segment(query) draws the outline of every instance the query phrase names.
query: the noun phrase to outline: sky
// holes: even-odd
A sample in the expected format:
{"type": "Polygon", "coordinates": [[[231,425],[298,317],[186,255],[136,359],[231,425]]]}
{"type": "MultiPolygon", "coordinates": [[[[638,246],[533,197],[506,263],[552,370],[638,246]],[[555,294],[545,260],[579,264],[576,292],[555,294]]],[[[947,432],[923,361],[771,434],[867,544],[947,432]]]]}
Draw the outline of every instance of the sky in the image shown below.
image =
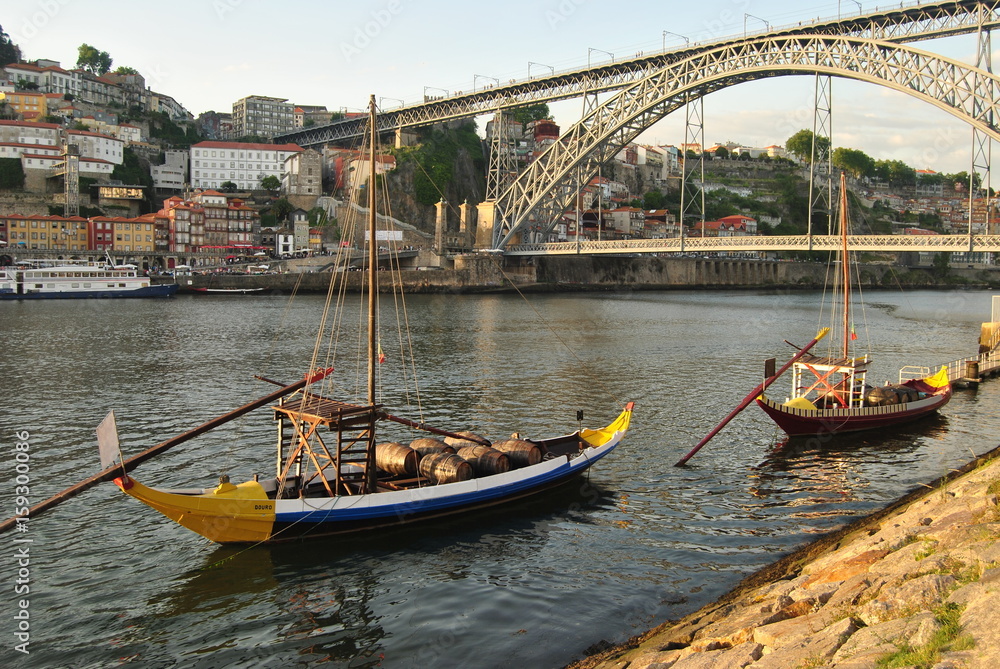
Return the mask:
{"type": "MultiPolygon", "coordinates": [[[[430,0],[284,0],[177,0],[167,3],[79,0],[21,0],[0,10],[0,23],[28,60],[46,58],[74,68],[80,43],[87,43],[111,54],[114,66],[127,65],[139,70],[152,90],[171,95],[195,115],[208,110],[230,112],[234,101],[248,95],[283,97],[296,104],[326,105],[329,110],[361,110],[372,93],[385,108],[420,100],[425,93],[467,91],[490,84],[535,76],[684,45],[685,41],[700,42],[823,18],[858,14],[857,0],[802,1],[768,0],[637,1],[633,0],[510,0],[497,4],[430,0]]],[[[933,106],[879,86],[835,78],[832,89],[832,144],[861,150],[876,159],[897,159],[917,168],[953,173],[971,168],[972,136],[969,126],[933,106]]],[[[704,131],[706,144],[731,141],[748,146],[782,145],[797,129],[812,128],[814,78],[800,75],[741,84],[714,93],[704,100],[704,131]]],[[[916,43],[916,47],[972,64],[976,51],[975,35],[916,43]]],[[[676,144],[684,143],[684,113],[677,112],[656,123],[639,138],[645,143],[676,144]]],[[[582,101],[572,100],[549,105],[556,121],[565,129],[581,118],[582,101]]],[[[861,2],[862,10],[875,11],[876,4],[861,2]]]]}

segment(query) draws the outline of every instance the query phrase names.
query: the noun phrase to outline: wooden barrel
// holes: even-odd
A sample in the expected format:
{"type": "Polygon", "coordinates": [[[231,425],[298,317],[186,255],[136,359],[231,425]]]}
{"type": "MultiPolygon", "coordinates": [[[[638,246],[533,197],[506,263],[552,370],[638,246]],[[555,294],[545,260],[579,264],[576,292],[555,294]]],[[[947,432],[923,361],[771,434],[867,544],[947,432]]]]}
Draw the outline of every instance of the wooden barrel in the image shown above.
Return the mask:
{"type": "Polygon", "coordinates": [[[376,445],[376,464],[379,469],[390,474],[412,477],[417,476],[418,454],[408,446],[394,442],[387,442],[376,445]]]}
{"type": "Polygon", "coordinates": [[[409,446],[412,450],[416,451],[419,459],[429,454],[436,453],[455,453],[456,449],[435,438],[426,437],[422,438],[414,439],[409,446]]]}
{"type": "Polygon", "coordinates": [[[430,453],[421,458],[419,465],[419,474],[434,483],[441,484],[465,481],[473,478],[473,470],[471,465],[456,454],[439,452],[441,453],[430,453]]]}
{"type": "Polygon", "coordinates": [[[449,436],[444,437],[443,441],[448,445],[456,449],[473,446],[480,446],[489,441],[483,437],[475,433],[468,431],[455,432],[455,434],[465,437],[472,437],[463,439],[449,436]]]}
{"type": "Polygon", "coordinates": [[[503,473],[510,470],[510,460],[507,455],[493,448],[478,445],[460,448],[456,454],[467,461],[472,467],[474,473],[477,477],[503,473]]]}
{"type": "Polygon", "coordinates": [[[542,457],[541,449],[536,445],[526,441],[517,439],[510,439],[493,444],[493,448],[507,455],[510,461],[512,468],[517,468],[536,464],[541,461],[542,457]]]}

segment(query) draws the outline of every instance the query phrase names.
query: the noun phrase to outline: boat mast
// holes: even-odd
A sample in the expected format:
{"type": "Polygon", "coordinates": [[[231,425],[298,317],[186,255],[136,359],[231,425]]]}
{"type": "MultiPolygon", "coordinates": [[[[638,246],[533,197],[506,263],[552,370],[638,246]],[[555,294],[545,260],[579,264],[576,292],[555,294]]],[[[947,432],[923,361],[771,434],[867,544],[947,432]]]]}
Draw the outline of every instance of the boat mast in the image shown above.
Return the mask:
{"type": "Polygon", "coordinates": [[[843,300],[843,355],[845,359],[849,358],[850,326],[850,299],[851,295],[850,272],[850,264],[848,254],[847,209],[847,194],[845,173],[841,171],[840,180],[841,195],[840,218],[841,240],[842,245],[841,253],[843,300]]]}
{"type": "Polygon", "coordinates": [[[369,150],[368,201],[369,218],[368,291],[368,401],[369,405],[375,405],[376,316],[376,280],[377,258],[376,233],[376,186],[375,182],[376,170],[375,164],[376,152],[376,114],[375,97],[373,93],[370,97],[369,107],[370,113],[369,123],[370,129],[369,150]]]}

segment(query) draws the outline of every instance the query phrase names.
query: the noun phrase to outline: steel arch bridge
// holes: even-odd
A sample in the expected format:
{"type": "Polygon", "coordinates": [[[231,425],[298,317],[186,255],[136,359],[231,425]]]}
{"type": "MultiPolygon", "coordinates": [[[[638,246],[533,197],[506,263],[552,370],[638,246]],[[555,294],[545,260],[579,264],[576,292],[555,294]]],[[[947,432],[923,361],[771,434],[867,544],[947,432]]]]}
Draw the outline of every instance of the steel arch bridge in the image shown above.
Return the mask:
{"type": "MultiPolygon", "coordinates": [[[[452,93],[381,112],[378,121],[380,131],[386,132],[492,113],[499,109],[576,98],[591,93],[603,93],[628,87],[651,73],[704,51],[745,41],[745,36],[692,45],[628,59],[513,81],[477,91],[452,93]]],[[[825,35],[862,38],[898,43],[909,43],[1000,27],[1000,0],[953,0],[948,2],[925,3],[873,12],[851,17],[802,22],[797,25],[781,27],[753,36],[825,35]]],[[[301,146],[314,146],[354,139],[361,136],[365,120],[358,117],[278,135],[274,141],[295,143],[301,146]]]]}
{"type": "Polygon", "coordinates": [[[500,250],[515,240],[521,230],[530,224],[539,226],[544,234],[553,228],[560,214],[569,207],[581,183],[586,183],[597,173],[598,167],[658,120],[692,100],[733,85],[776,76],[818,74],[849,78],[894,89],[933,105],[965,121],[992,138],[1000,140],[1000,133],[995,123],[1000,87],[997,77],[988,71],[905,45],[865,38],[791,34],[776,36],[768,35],[699,52],[651,73],[590,112],[532,163],[496,201],[494,213],[485,215],[487,227],[492,219],[492,247],[500,250]]]}

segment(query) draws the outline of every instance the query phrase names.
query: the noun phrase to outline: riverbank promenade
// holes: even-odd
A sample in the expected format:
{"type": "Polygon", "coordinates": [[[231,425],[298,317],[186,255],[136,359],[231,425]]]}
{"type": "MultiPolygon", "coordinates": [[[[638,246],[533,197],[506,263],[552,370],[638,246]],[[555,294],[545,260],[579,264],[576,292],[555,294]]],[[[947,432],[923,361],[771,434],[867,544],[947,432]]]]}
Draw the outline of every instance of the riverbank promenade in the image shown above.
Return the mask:
{"type": "Polygon", "coordinates": [[[726,596],[675,623],[667,623],[623,645],[572,665],[576,669],[814,668],[855,669],[886,667],[994,668],[1000,666],[1000,447],[921,490],[911,493],[888,508],[821,539],[748,578],[726,596]]]}

